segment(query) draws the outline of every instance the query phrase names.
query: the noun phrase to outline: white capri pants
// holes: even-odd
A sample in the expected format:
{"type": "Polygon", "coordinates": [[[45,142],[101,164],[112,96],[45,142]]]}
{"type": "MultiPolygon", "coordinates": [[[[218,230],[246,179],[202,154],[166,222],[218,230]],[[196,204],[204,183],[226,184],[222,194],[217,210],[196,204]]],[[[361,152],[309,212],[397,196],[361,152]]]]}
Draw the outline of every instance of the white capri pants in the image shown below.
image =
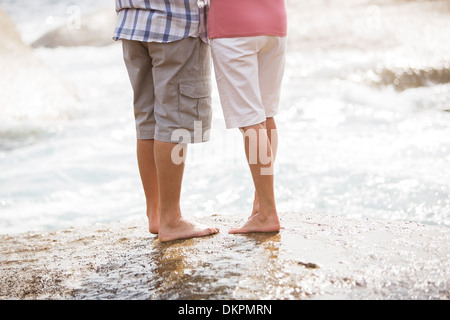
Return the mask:
{"type": "Polygon", "coordinates": [[[227,128],[241,128],[261,123],[276,115],[278,111],[281,91],[281,87],[285,66],[286,37],[264,36],[257,36],[253,37],[219,38],[210,40],[215,73],[221,103],[225,121],[227,128]]]}

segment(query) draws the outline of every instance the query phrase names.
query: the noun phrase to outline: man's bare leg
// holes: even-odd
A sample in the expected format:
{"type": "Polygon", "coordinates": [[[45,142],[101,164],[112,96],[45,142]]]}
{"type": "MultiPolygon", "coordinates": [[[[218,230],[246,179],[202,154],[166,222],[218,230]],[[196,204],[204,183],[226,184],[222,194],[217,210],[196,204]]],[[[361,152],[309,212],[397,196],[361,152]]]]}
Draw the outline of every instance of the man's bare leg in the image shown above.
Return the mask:
{"type": "MultiPolygon", "coordinates": [[[[155,141],[155,160],[158,178],[159,194],[160,216],[160,223],[158,237],[161,242],[211,235],[220,232],[218,228],[207,227],[196,223],[191,222],[182,217],[180,206],[181,189],[184,170],[184,161],[179,164],[175,164],[172,160],[172,150],[177,144],[159,141],[155,141]]],[[[182,151],[181,157],[186,158],[186,153],[182,151]]]]}
{"type": "MultiPolygon", "coordinates": [[[[275,162],[278,146],[278,135],[276,123],[274,118],[272,117],[266,119],[264,123],[265,128],[267,129],[267,133],[272,150],[273,161],[275,162]]],[[[249,218],[249,219],[254,215],[258,213],[259,209],[259,201],[257,192],[255,190],[253,205],[252,212],[249,218]]]]}
{"type": "Polygon", "coordinates": [[[273,154],[266,128],[264,123],[259,124],[243,128],[241,128],[245,137],[247,133],[249,138],[245,138],[245,150],[259,202],[259,208],[257,213],[252,216],[240,227],[230,229],[229,233],[271,232],[279,231],[280,225],[275,203],[273,179],[273,173],[268,174],[267,170],[273,170],[273,154]],[[271,160],[267,163],[262,160],[261,151],[265,151],[268,153],[263,157],[271,160]]]}
{"type": "Polygon", "coordinates": [[[149,223],[149,231],[153,234],[158,234],[159,230],[159,199],[158,184],[154,154],[154,140],[139,140],[137,142],[137,156],[138,164],[141,180],[142,182],[146,200],[146,211],[149,223]]]}

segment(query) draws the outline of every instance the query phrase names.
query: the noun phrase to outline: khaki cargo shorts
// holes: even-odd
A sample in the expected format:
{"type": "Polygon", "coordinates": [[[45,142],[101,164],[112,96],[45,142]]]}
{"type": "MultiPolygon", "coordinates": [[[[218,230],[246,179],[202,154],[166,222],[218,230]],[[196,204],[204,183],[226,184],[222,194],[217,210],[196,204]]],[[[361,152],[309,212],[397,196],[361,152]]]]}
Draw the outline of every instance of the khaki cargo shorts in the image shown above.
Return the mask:
{"type": "Polygon", "coordinates": [[[211,62],[209,46],[197,38],[190,37],[185,39],[169,43],[144,42],[128,40],[122,40],[124,59],[133,90],[133,101],[136,124],[137,139],[154,139],[159,141],[177,143],[192,143],[209,141],[212,114],[211,83],[211,62]]]}

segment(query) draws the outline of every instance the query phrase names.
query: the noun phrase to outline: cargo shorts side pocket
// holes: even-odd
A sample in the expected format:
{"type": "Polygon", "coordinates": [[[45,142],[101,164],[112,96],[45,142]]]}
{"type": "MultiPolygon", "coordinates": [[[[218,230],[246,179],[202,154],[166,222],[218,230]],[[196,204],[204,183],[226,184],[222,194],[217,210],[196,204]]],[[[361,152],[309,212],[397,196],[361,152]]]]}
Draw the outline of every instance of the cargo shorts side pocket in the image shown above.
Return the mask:
{"type": "Polygon", "coordinates": [[[211,106],[212,102],[211,93],[211,87],[209,79],[200,80],[181,82],[179,84],[179,108],[180,122],[184,128],[191,130],[194,128],[194,122],[201,121],[201,125],[204,130],[210,128],[212,115],[212,110],[211,106]]]}

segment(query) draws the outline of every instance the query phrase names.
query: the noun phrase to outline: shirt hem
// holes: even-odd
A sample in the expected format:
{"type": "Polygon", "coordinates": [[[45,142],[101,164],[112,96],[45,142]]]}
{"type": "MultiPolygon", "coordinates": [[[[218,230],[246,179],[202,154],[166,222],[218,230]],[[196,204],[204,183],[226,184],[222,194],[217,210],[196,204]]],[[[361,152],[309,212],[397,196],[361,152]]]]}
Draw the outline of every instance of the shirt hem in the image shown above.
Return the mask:
{"type": "Polygon", "coordinates": [[[247,37],[266,36],[283,37],[287,37],[287,33],[283,33],[271,32],[270,33],[266,32],[257,32],[255,33],[238,33],[234,34],[214,35],[209,35],[209,39],[231,38],[243,37],[247,37]]]}
{"type": "Polygon", "coordinates": [[[126,40],[145,42],[165,43],[169,43],[179,41],[188,38],[192,37],[193,38],[199,38],[199,36],[197,35],[191,35],[184,37],[175,38],[167,41],[155,39],[147,39],[147,38],[132,36],[134,37],[129,37],[121,35],[122,36],[115,36],[111,38],[115,41],[126,40]]]}

